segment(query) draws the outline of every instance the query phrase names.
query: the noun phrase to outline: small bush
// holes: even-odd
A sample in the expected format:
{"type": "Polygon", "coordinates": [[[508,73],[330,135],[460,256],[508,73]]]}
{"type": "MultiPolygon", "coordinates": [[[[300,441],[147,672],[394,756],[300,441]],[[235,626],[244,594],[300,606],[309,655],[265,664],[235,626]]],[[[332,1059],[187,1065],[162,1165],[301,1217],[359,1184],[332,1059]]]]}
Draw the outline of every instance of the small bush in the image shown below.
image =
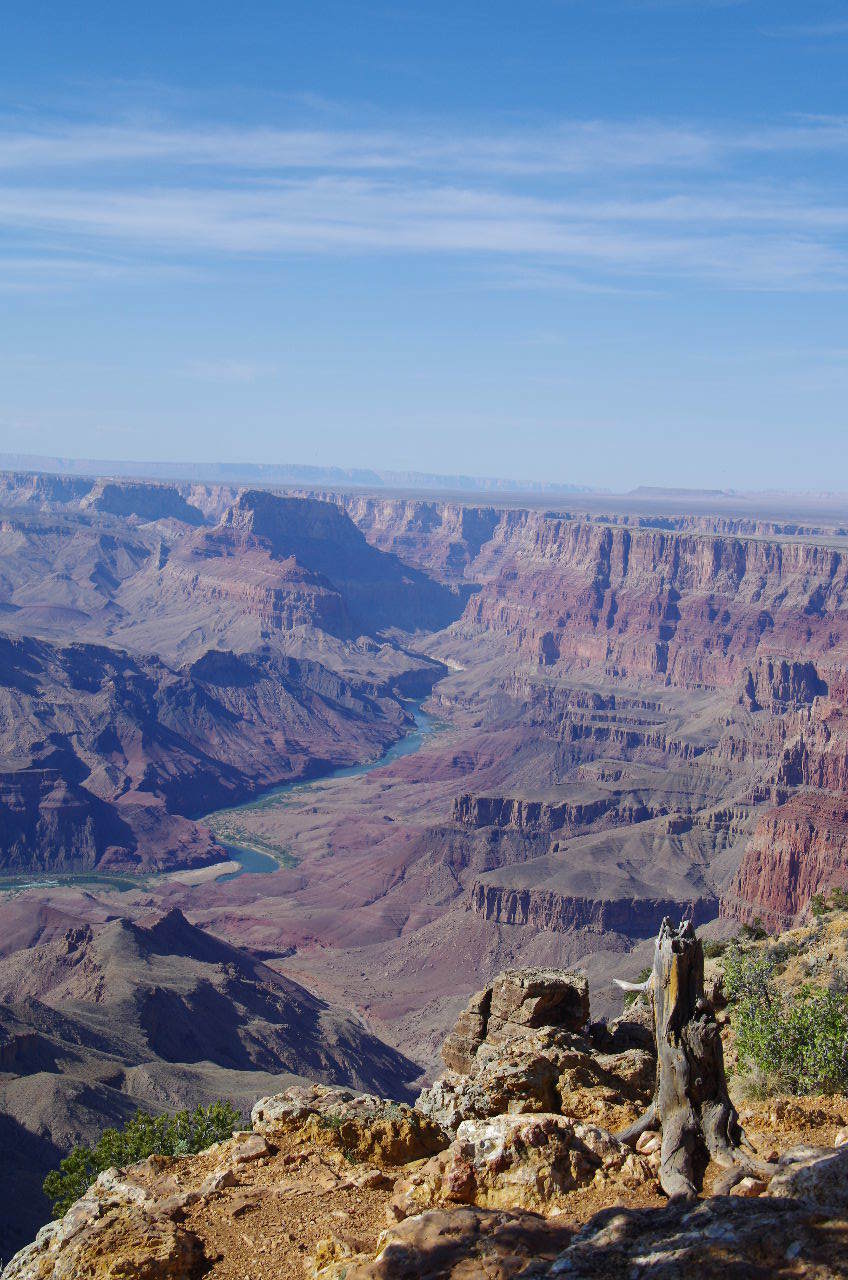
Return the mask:
{"type": "Polygon", "coordinates": [[[747,954],[735,946],[726,954],[724,964],[724,986],[731,1005],[738,1061],[741,1068],[754,1076],[771,1081],[774,1087],[796,1093],[833,1092],[848,1090],[848,999],[844,994],[807,986],[791,994],[781,994],[774,981],[777,958],[767,953],[747,954]]]}
{"type": "Polygon", "coordinates": [[[818,919],[835,910],[843,911],[848,910],[848,888],[838,886],[831,888],[829,901],[825,893],[817,893],[810,899],[810,908],[813,915],[818,919]]]}
{"type": "Polygon", "coordinates": [[[52,1170],[44,1180],[43,1189],[52,1203],[54,1215],[60,1218],[74,1202],[81,1197],[103,1171],[112,1167],[124,1167],[153,1155],[177,1155],[194,1154],[230,1136],[243,1123],[241,1115],[226,1101],[218,1101],[205,1108],[199,1105],[192,1113],[184,1110],[174,1115],[153,1116],[140,1111],[121,1129],[106,1129],[94,1147],[78,1146],[61,1162],[59,1169],[52,1170]]]}
{"type": "Polygon", "coordinates": [[[780,940],[769,947],[768,951],[769,959],[776,968],[784,965],[793,956],[798,954],[799,949],[797,945],[780,940]]]}
{"type": "Polygon", "coordinates": [[[759,941],[763,940],[768,936],[760,918],[758,916],[750,925],[744,924],[740,927],[739,934],[740,938],[746,941],[759,941]]]}
{"type": "Polygon", "coordinates": [[[324,1129],[332,1129],[338,1131],[343,1127],[344,1121],[342,1116],[334,1113],[327,1113],[319,1116],[318,1121],[319,1126],[324,1129]]]}
{"type": "Polygon", "coordinates": [[[721,957],[727,949],[728,944],[724,941],[712,940],[707,940],[703,945],[703,951],[705,959],[713,959],[721,957]]]}

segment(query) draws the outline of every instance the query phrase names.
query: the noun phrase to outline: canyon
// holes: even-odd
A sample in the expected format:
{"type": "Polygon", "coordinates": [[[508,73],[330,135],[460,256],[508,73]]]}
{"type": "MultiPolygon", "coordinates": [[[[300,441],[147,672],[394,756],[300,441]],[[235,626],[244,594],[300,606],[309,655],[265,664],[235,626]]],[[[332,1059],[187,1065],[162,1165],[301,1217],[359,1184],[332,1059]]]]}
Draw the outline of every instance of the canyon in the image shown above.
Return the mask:
{"type": "MultiPolygon", "coordinates": [[[[848,510],[710,510],[641,494],[628,503],[568,493],[527,504],[335,490],[278,492],[225,485],[4,473],[0,478],[0,1001],[21,1062],[41,1031],[24,1004],[44,1000],[30,980],[77,929],[87,955],[103,937],[170,919],[262,968],[263,981],[350,1017],[395,1063],[395,1096],[433,1073],[439,1045],[470,992],[513,965],[581,965],[600,1014],[616,1011],[609,978],[637,970],[664,915],[689,918],[719,937],[757,919],[772,930],[789,926],[818,894],[848,882],[848,510]],[[274,859],[270,873],[232,875],[231,841],[274,859]],[[437,723],[413,753],[383,755],[413,730],[416,703],[437,723]]],[[[55,1132],[30,1126],[28,1140],[54,1152],[84,1130],[79,1092],[44,1079],[40,1047],[19,1077],[56,1100],[55,1132]]],[[[127,1102],[139,1041],[108,1087],[127,1102]]],[[[233,1026],[244,1020],[244,998],[228,988],[215,996],[233,1026]]],[[[158,1041],[144,1049],[151,1074],[176,1070],[158,1041]]],[[[58,1077],[72,1079],[71,1056],[48,1027],[58,1077]]],[[[349,1061],[328,1065],[324,1079],[354,1080],[349,1061]]],[[[305,1075],[308,1046],[284,1068],[305,1075]]],[[[183,1060],[183,1098],[198,1094],[183,1060]]],[[[247,1054],[239,1076],[267,1069],[247,1054]]],[[[3,1102],[10,1124],[30,1122],[3,1102]]],[[[87,1040],[77,1056],[97,1057],[87,1040]]]]}

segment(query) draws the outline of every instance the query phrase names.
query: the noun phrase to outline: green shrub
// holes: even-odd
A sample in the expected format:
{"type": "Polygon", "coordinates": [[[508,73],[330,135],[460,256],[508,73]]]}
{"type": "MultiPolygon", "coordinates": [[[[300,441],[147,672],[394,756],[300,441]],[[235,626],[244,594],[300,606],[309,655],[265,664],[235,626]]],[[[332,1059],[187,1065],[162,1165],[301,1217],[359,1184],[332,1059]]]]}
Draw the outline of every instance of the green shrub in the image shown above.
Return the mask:
{"type": "Polygon", "coordinates": [[[848,911],[848,888],[837,886],[831,888],[829,902],[826,893],[817,893],[810,899],[810,907],[814,917],[819,918],[835,910],[848,911]]]}
{"type": "Polygon", "coordinates": [[[790,994],[781,993],[773,980],[778,958],[767,953],[746,953],[734,946],[726,955],[724,961],[724,986],[731,1005],[738,1062],[742,1070],[765,1077],[773,1087],[799,1093],[844,1091],[848,1088],[848,996],[808,985],[790,994]]]}
{"type": "Polygon", "coordinates": [[[712,940],[708,940],[703,943],[703,952],[706,959],[720,958],[727,949],[728,944],[724,941],[712,940]]]}
{"type": "Polygon", "coordinates": [[[76,1148],[44,1179],[43,1190],[53,1204],[54,1215],[60,1217],[92,1184],[101,1172],[112,1167],[124,1167],[153,1155],[177,1155],[194,1154],[230,1136],[243,1123],[242,1118],[229,1102],[217,1101],[208,1107],[198,1106],[192,1113],[184,1110],[174,1115],[152,1116],[140,1110],[122,1129],[107,1128],[93,1148],[82,1146],[76,1148]]]}
{"type": "Polygon", "coordinates": [[[760,918],[756,917],[751,925],[745,924],[741,925],[739,932],[739,936],[744,940],[751,940],[758,941],[763,940],[768,936],[760,918]]]}

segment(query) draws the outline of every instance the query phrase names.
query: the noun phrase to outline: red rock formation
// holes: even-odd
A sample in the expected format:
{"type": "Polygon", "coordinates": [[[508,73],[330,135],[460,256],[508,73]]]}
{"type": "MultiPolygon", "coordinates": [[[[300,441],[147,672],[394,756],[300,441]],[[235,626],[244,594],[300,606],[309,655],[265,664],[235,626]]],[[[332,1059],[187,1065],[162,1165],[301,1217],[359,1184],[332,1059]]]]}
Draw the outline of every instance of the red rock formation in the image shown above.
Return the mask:
{"type": "Polygon", "coordinates": [[[827,686],[820,678],[814,663],[807,661],[801,661],[760,657],[752,669],[748,668],[743,672],[741,701],[751,710],[768,709],[777,712],[810,705],[816,697],[827,694],[827,686]]]}
{"type": "Polygon", "coordinates": [[[760,821],[746,850],[736,878],[721,904],[722,914],[751,921],[758,917],[771,928],[787,927],[815,894],[837,885],[848,886],[848,797],[817,793],[801,793],[766,814],[760,821]]]}
{"type": "Polygon", "coordinates": [[[532,513],[511,513],[511,522],[502,522],[473,567],[484,586],[469,602],[455,632],[465,635],[476,630],[495,632],[509,640],[526,658],[561,671],[592,671],[610,678],[656,680],[684,687],[723,687],[733,683],[756,656],[796,658],[799,653],[817,654],[836,667],[848,659],[848,555],[831,547],[629,529],[544,517],[532,513]]]}
{"type": "Polygon", "coordinates": [[[542,801],[505,797],[484,797],[464,793],[454,800],[453,820],[462,825],[474,829],[486,827],[509,828],[524,832],[575,832],[579,830],[640,822],[656,814],[643,805],[617,802],[613,795],[583,802],[549,803],[542,801]]]}

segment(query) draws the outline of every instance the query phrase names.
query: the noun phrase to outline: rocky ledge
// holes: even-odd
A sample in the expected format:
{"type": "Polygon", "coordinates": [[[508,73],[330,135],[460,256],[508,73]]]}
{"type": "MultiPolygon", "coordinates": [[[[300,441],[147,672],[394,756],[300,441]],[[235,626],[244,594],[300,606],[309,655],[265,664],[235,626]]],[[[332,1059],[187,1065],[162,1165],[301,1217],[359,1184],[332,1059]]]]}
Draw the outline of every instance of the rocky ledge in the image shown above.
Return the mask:
{"type": "Polygon", "coordinates": [[[644,1025],[624,1017],[608,1027],[592,1027],[585,980],[577,975],[539,969],[508,972],[472,999],[444,1046],[446,1070],[411,1106],[324,1085],[295,1086],[255,1104],[250,1128],[194,1157],[153,1157],[128,1169],[106,1171],[62,1219],[48,1224],[6,1267],[1,1280],[277,1280],[400,1280],[404,1277],[552,1280],[556,1277],[717,1276],[845,1276],[848,1253],[848,1129],[837,1099],[822,1109],[815,1142],[780,1152],[777,1133],[748,1131],[777,1169],[769,1182],[744,1177],[727,1193],[684,1203],[666,1202],[658,1187],[659,1137],[645,1132],[631,1149],[613,1135],[643,1108],[653,1089],[655,1066],[644,1025]]]}

